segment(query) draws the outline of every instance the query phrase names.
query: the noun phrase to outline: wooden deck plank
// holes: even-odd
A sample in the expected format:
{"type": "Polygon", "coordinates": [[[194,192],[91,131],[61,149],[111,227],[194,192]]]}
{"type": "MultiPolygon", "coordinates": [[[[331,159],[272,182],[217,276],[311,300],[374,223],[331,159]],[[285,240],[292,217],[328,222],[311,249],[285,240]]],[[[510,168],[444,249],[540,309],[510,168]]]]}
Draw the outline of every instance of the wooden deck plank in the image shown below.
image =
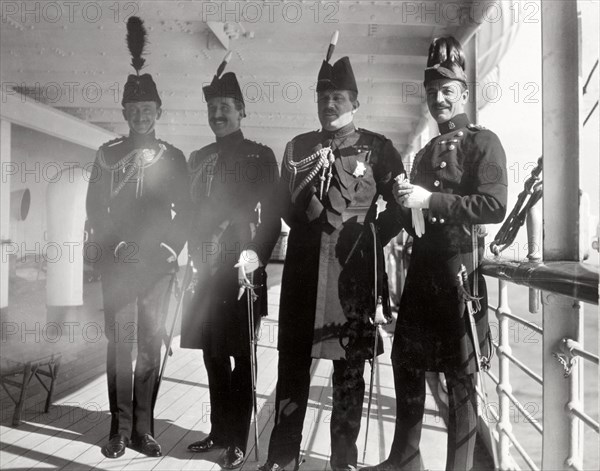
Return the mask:
{"type": "MultiPolygon", "coordinates": [[[[204,438],[210,431],[210,407],[206,374],[201,351],[180,349],[176,338],[173,356],[170,360],[155,411],[155,434],[163,450],[163,458],[148,458],[130,449],[121,459],[107,459],[102,456],[99,448],[107,438],[110,422],[105,374],[66,396],[54,406],[49,414],[29,414],[24,417],[26,421],[19,429],[1,425],[0,457],[4,468],[16,469],[117,470],[192,470],[213,471],[221,469],[217,463],[223,451],[219,450],[205,454],[196,454],[186,451],[189,443],[204,438]],[[94,405],[94,409],[85,414],[85,404],[94,405]],[[73,419],[74,411],[79,411],[81,417],[73,419]]],[[[248,457],[240,471],[254,471],[258,465],[266,462],[269,438],[273,427],[278,360],[277,345],[279,285],[269,289],[269,316],[263,320],[258,350],[258,419],[260,463],[254,459],[254,423],[251,428],[247,450],[248,457]]],[[[333,363],[328,360],[315,360],[311,367],[311,385],[308,408],[304,425],[301,453],[305,461],[302,471],[329,471],[331,403],[332,399],[331,378],[333,363]]],[[[395,394],[390,360],[391,338],[385,338],[385,354],[379,356],[366,458],[366,464],[375,464],[386,458],[393,437],[395,414],[395,394]]],[[[427,455],[426,467],[430,469],[443,469],[445,458],[445,426],[443,420],[434,414],[426,416],[422,442],[423,453],[427,455]]],[[[358,442],[360,465],[364,442],[367,396],[365,395],[362,424],[358,442]]],[[[370,373],[368,364],[365,371],[367,390],[370,373]]],[[[430,413],[432,397],[428,395],[426,407],[430,413]]]]}
{"type": "MultiPolygon", "coordinates": [[[[98,445],[107,438],[108,432],[110,425],[110,417],[108,413],[108,396],[106,392],[106,378],[105,376],[100,379],[99,391],[101,391],[101,402],[97,404],[99,409],[94,413],[101,414],[99,420],[89,421],[79,421],[77,425],[81,428],[77,430],[81,435],[73,441],[61,442],[48,446],[44,443],[44,448],[52,450],[48,456],[55,454],[60,454],[63,458],[75,459],[86,450],[93,447],[101,458],[98,445]]],[[[184,367],[184,362],[180,365],[184,367]]]]}
{"type": "MultiPolygon", "coordinates": [[[[96,467],[100,466],[100,469],[119,469],[126,464],[133,454],[141,457],[143,456],[132,450],[128,450],[124,456],[118,459],[112,460],[106,465],[100,463],[107,461],[100,452],[99,447],[108,439],[108,431],[110,427],[110,416],[107,415],[105,423],[101,426],[102,430],[99,430],[98,433],[94,433],[94,441],[85,449],[76,459],[78,466],[85,465],[91,467],[96,467]]],[[[190,367],[188,356],[183,355],[170,364],[174,375],[181,370],[185,373],[190,367]]],[[[161,396],[168,394],[174,388],[176,383],[168,381],[164,381],[161,387],[161,396]]],[[[154,413],[158,415],[164,409],[165,405],[158,402],[154,413]]],[[[73,467],[68,466],[64,469],[78,469],[77,466],[73,467]]],[[[108,396],[106,396],[106,407],[108,410],[108,396]]]]}
{"type": "Polygon", "coordinates": [[[48,414],[40,414],[36,423],[23,422],[18,428],[10,429],[6,434],[2,433],[2,441],[8,445],[0,451],[4,465],[18,466],[10,457],[5,458],[4,453],[9,452],[16,446],[27,449],[34,450],[39,453],[40,447],[52,454],[53,447],[48,445],[55,445],[56,440],[50,440],[57,435],[59,440],[77,440],[86,430],[94,426],[93,421],[101,420],[101,410],[103,406],[103,397],[105,393],[98,382],[94,381],[93,387],[80,396],[69,397],[52,407],[48,414]],[[92,423],[89,419],[93,418],[92,423]]]}
{"type": "MultiPolygon", "coordinates": [[[[66,466],[66,469],[78,469],[78,466],[82,466],[89,461],[99,460],[103,458],[99,448],[107,438],[110,425],[110,417],[108,413],[102,423],[90,430],[85,440],[79,440],[74,448],[69,445],[69,450],[61,450],[61,454],[67,452],[69,457],[74,460],[75,466],[66,466]]],[[[182,368],[187,368],[187,360],[183,357],[171,362],[169,369],[175,372],[182,368]]],[[[161,395],[165,390],[170,389],[173,385],[166,380],[161,388],[161,395]]],[[[105,402],[105,408],[108,409],[108,396],[106,393],[105,402]]],[[[88,465],[89,470],[92,465],[88,465]]],[[[104,383],[107,381],[104,377],[104,383]]]]}

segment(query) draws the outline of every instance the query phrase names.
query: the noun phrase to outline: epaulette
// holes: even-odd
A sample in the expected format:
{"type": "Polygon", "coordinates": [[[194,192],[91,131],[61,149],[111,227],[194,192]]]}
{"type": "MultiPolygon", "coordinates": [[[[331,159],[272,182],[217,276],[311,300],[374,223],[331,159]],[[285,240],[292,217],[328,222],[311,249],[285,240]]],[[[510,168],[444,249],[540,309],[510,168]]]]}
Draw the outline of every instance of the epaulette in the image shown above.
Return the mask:
{"type": "Polygon", "coordinates": [[[188,162],[188,165],[194,164],[194,168],[197,168],[204,161],[208,158],[216,154],[217,154],[217,150],[216,143],[212,143],[198,150],[194,150],[190,155],[190,158],[188,162]],[[195,158],[196,162],[192,162],[195,158]]]}
{"type": "Polygon", "coordinates": [[[361,128],[357,128],[357,130],[358,132],[372,136],[383,141],[386,141],[387,139],[384,135],[368,130],[361,128]]]}
{"type": "Polygon", "coordinates": [[[101,145],[101,147],[106,148],[112,147],[123,142],[125,139],[124,135],[120,137],[116,138],[101,145]]]}
{"type": "Polygon", "coordinates": [[[217,146],[215,142],[212,143],[207,145],[195,151],[194,152],[198,155],[204,155],[208,156],[209,155],[217,152],[217,146]]]}
{"type": "Polygon", "coordinates": [[[471,123],[467,125],[467,128],[472,131],[476,131],[486,130],[487,128],[479,124],[477,124],[471,123]]]}
{"type": "Polygon", "coordinates": [[[311,131],[295,136],[291,141],[291,142],[295,142],[301,140],[301,139],[309,137],[314,134],[320,132],[317,130],[313,131],[311,131]]]}
{"type": "Polygon", "coordinates": [[[261,143],[252,140],[246,139],[244,139],[245,142],[252,145],[264,148],[268,148],[269,147],[261,143]]]}
{"type": "Polygon", "coordinates": [[[251,157],[256,159],[260,158],[263,152],[270,149],[269,147],[261,143],[247,139],[244,139],[244,143],[254,149],[248,149],[252,151],[247,153],[246,152],[247,157],[251,157]]]}
{"type": "Polygon", "coordinates": [[[164,145],[168,148],[173,149],[175,149],[175,146],[174,146],[168,142],[161,139],[156,139],[158,142],[164,145]]]}

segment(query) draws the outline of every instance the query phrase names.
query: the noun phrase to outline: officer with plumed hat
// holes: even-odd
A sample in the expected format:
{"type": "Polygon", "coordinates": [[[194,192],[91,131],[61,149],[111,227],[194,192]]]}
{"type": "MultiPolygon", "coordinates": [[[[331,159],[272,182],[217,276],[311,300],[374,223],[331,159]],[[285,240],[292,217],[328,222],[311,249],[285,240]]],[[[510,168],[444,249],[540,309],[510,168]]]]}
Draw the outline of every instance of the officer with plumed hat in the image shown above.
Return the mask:
{"type": "Polygon", "coordinates": [[[349,57],[343,57],[331,65],[329,61],[338,36],[336,31],[318,75],[317,90],[317,108],[321,129],[296,136],[286,145],[278,199],[282,216],[290,228],[281,288],[278,343],[279,356],[275,424],[271,433],[267,461],[259,469],[263,471],[290,470],[299,467],[302,432],[310,389],[310,370],[313,359],[333,359],[333,401],[330,427],[331,445],[331,470],[356,470],[358,452],[356,443],[360,427],[365,387],[363,376],[366,361],[373,358],[376,343],[378,355],[383,352],[375,324],[390,316],[382,248],[402,227],[394,217],[395,201],[392,194],[393,179],[404,170],[401,157],[386,136],[355,127],[354,117],[359,107],[357,85],[349,57]],[[378,215],[376,202],[381,195],[387,202],[387,209],[378,215]]]}
{"type": "Polygon", "coordinates": [[[219,463],[225,469],[238,468],[244,463],[253,407],[253,377],[256,373],[256,349],[251,344],[259,329],[261,317],[267,315],[267,284],[265,269],[280,233],[281,224],[276,205],[276,191],[279,180],[279,169],[271,148],[245,138],[241,128],[241,121],[246,116],[244,98],[234,72],[222,73],[230,57],[230,52],[219,67],[211,83],[203,88],[208,110],[208,122],[217,140],[191,153],[189,161],[193,218],[188,244],[196,274],[192,303],[184,314],[181,343],[182,348],[202,349],[209,384],[211,429],[208,436],[189,445],[188,449],[193,452],[206,452],[225,447],[219,463]],[[251,281],[253,289],[244,291],[239,281],[251,281]]]}
{"type": "Polygon", "coordinates": [[[485,281],[478,267],[485,247],[482,225],[501,222],[505,215],[507,200],[507,176],[505,152],[496,134],[471,122],[464,111],[469,96],[464,55],[460,44],[454,37],[441,37],[432,42],[424,75],[424,83],[430,114],[437,123],[440,133],[415,155],[410,181],[395,182],[394,195],[400,205],[398,216],[414,239],[410,263],[400,304],[392,351],[392,362],[396,394],[396,416],[395,433],[389,456],[383,463],[363,469],[370,471],[423,470],[420,441],[425,402],[425,371],[444,372],[448,391],[449,411],[446,470],[472,470],[476,436],[477,416],[477,372],[489,366],[491,344],[487,313],[487,297],[485,281]],[[419,235],[412,228],[411,216],[422,213],[424,226],[419,235]]]}
{"type": "Polygon", "coordinates": [[[111,421],[109,440],[100,450],[107,458],[118,458],[124,454],[128,446],[148,456],[161,457],[161,449],[154,437],[153,409],[156,398],[161,346],[165,333],[164,325],[177,257],[186,240],[189,203],[189,183],[185,158],[182,152],[168,143],[156,138],[154,127],[162,112],[161,100],[151,74],[139,74],[145,62],[143,56],[146,43],[146,30],[140,17],[130,17],[127,24],[127,41],[136,73],[129,75],[123,91],[123,115],[130,129],[128,135],[106,143],[98,149],[93,173],[90,179],[86,202],[88,218],[101,251],[99,266],[101,275],[105,322],[105,333],[108,339],[107,356],[107,375],[111,421]],[[132,372],[133,339],[137,339],[137,361],[132,372]]]}

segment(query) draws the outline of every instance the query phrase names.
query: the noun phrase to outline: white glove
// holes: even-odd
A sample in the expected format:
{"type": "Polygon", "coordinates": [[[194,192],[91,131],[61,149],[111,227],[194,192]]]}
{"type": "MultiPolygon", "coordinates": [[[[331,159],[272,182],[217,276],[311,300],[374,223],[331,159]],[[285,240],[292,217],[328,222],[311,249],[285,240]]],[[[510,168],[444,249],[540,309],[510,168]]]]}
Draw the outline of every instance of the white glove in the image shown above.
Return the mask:
{"type": "Polygon", "coordinates": [[[428,209],[432,193],[425,189],[417,185],[412,185],[412,191],[404,195],[402,200],[400,204],[407,208],[424,209],[428,209]]]}
{"type": "Polygon", "coordinates": [[[233,266],[238,269],[238,280],[240,284],[240,289],[238,295],[238,301],[242,297],[244,290],[244,284],[251,284],[246,274],[252,273],[262,265],[257,254],[254,250],[250,249],[242,251],[238,260],[238,262],[233,266]]]}
{"type": "Polygon", "coordinates": [[[396,201],[401,206],[405,197],[413,191],[413,186],[402,174],[396,177],[393,187],[393,195],[396,201]]]}
{"type": "MultiPolygon", "coordinates": [[[[421,237],[425,231],[425,225],[423,213],[419,207],[415,207],[409,206],[405,203],[410,197],[415,192],[419,193],[420,190],[428,192],[422,188],[411,184],[403,174],[396,177],[393,187],[393,195],[397,203],[400,205],[411,208],[412,220],[412,225],[415,230],[416,237],[421,237]]],[[[429,204],[429,199],[427,200],[427,208],[429,204]]]]}
{"type": "Polygon", "coordinates": [[[421,209],[413,208],[411,209],[412,219],[412,225],[415,230],[416,237],[421,237],[425,232],[425,225],[423,213],[421,209]]]}

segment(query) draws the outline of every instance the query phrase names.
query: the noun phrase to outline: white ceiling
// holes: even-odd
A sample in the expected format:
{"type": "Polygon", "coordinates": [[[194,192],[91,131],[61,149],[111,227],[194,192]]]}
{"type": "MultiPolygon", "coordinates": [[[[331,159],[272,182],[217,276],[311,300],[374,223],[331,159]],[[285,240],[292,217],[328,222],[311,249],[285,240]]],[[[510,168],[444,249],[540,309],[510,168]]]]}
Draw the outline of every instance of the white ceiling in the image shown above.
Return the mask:
{"type": "Polygon", "coordinates": [[[333,31],[340,30],[340,38],[332,60],[349,55],[358,81],[360,106],[356,119],[357,125],[389,136],[401,151],[405,149],[422,114],[422,96],[414,88],[420,84],[428,46],[433,37],[449,34],[465,39],[477,28],[484,2],[460,1],[456,2],[358,1],[148,1],[27,1],[11,2],[2,0],[1,47],[1,79],[4,92],[14,86],[50,106],[122,135],[128,131],[122,116],[120,103],[122,87],[128,74],[133,72],[125,42],[127,16],[135,13],[145,21],[150,42],[144,71],[153,74],[163,101],[164,114],[157,126],[157,135],[179,147],[187,153],[208,143],[214,138],[207,124],[206,107],[200,88],[211,80],[226,50],[213,31],[225,38],[224,28],[232,35],[228,47],[235,52],[227,70],[236,72],[246,99],[248,117],[241,123],[246,136],[271,146],[280,156],[286,142],[295,135],[318,127],[314,90],[317,74],[333,31]]]}

